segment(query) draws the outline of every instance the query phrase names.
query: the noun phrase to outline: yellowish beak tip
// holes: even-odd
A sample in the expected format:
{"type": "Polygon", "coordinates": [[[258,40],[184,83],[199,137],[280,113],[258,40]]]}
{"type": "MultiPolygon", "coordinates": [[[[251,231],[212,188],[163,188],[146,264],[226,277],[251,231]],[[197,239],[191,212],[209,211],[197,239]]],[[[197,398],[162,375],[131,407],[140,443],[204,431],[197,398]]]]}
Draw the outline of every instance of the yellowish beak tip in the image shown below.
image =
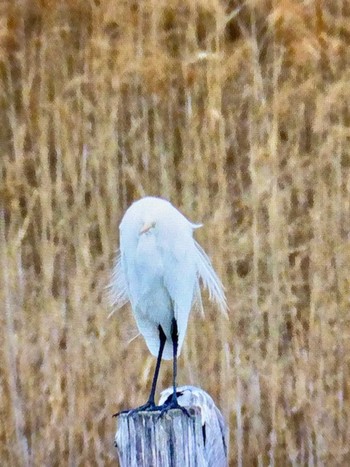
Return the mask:
{"type": "Polygon", "coordinates": [[[154,222],[150,223],[145,223],[140,230],[139,233],[141,235],[147,232],[156,225],[155,224],[154,222]]]}

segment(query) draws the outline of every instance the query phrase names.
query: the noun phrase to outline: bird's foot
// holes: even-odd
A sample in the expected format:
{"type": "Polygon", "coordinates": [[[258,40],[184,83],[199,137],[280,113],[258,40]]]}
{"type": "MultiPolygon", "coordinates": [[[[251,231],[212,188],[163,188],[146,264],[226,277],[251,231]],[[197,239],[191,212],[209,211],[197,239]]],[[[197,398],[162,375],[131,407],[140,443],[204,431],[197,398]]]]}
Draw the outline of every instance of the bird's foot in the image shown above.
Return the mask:
{"type": "Polygon", "coordinates": [[[133,409],[125,410],[113,414],[113,417],[117,417],[121,414],[125,414],[132,415],[139,412],[148,411],[155,411],[159,410],[160,407],[156,405],[154,401],[150,400],[145,404],[133,409]]]}
{"type": "Polygon", "coordinates": [[[157,421],[158,420],[166,413],[171,410],[178,409],[182,411],[186,416],[191,417],[191,415],[187,409],[179,404],[177,398],[176,393],[161,406],[156,408],[161,411],[160,412],[159,416],[157,417],[157,421]]]}

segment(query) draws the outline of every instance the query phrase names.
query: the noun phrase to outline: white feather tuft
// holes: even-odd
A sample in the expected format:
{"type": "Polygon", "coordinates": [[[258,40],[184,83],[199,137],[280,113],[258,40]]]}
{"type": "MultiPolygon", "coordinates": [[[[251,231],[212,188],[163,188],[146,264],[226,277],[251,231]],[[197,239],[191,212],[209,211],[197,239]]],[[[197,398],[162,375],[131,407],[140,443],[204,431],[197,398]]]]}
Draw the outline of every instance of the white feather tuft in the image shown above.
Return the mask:
{"type": "Polygon", "coordinates": [[[109,287],[109,298],[112,305],[115,309],[110,313],[112,314],[116,311],[124,306],[129,300],[127,289],[127,284],[124,272],[122,266],[122,260],[120,251],[118,249],[116,256],[111,281],[109,287]]]}
{"type": "Polygon", "coordinates": [[[192,305],[194,307],[195,311],[200,313],[200,314],[203,319],[205,315],[201,295],[201,293],[200,286],[198,278],[195,284],[193,300],[192,305]]]}
{"type": "Polygon", "coordinates": [[[219,278],[215,272],[212,266],[211,262],[209,258],[200,245],[195,241],[196,260],[198,277],[201,279],[205,287],[209,292],[209,297],[212,301],[216,302],[220,309],[223,314],[227,316],[227,311],[228,309],[225,295],[224,288],[219,278]]]}

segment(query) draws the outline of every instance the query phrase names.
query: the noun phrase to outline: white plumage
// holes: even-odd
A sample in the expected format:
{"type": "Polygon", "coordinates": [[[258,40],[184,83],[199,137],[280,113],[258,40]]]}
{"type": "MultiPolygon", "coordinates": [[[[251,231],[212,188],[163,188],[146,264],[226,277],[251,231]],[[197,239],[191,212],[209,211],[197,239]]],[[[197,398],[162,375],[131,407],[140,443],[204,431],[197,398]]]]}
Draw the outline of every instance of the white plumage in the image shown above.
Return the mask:
{"type": "Polygon", "coordinates": [[[200,279],[209,291],[209,297],[217,303],[222,312],[226,312],[226,302],[222,284],[213,269],[210,260],[193,237],[193,231],[202,225],[192,223],[167,201],[153,197],[145,197],[133,203],[126,212],[120,224],[120,251],[117,256],[112,279],[112,287],[113,301],[117,309],[130,302],[139,331],[143,336],[150,351],[154,356],[158,355],[160,343],[159,336],[159,324],[166,335],[166,340],[162,359],[173,359],[173,349],[171,335],[172,318],[176,319],[178,330],[178,356],[181,349],[186,332],[189,314],[195,301],[201,308],[200,279]]]}

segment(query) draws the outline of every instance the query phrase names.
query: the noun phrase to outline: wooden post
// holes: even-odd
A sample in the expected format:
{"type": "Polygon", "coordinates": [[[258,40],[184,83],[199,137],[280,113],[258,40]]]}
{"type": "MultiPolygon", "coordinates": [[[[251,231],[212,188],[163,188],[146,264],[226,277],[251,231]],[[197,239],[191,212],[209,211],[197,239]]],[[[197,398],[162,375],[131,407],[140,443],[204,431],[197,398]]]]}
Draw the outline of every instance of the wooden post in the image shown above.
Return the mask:
{"type": "MultiPolygon", "coordinates": [[[[120,414],[117,418],[118,429],[116,434],[115,441],[121,467],[227,467],[227,428],[223,421],[223,417],[214,404],[209,395],[199,388],[194,388],[190,386],[185,386],[177,389],[182,396],[183,402],[188,402],[189,399],[185,400],[185,396],[191,395],[191,404],[186,403],[186,407],[191,415],[190,418],[180,410],[170,410],[161,417],[159,411],[133,413],[135,414],[120,414]],[[199,403],[194,405],[192,400],[197,398],[199,403]]],[[[185,407],[185,403],[181,403],[181,395],[178,402],[185,407]]],[[[163,393],[171,392],[171,388],[163,393]]]]}
{"type": "Polygon", "coordinates": [[[171,410],[158,419],[160,411],[150,412],[142,412],[130,415],[122,414],[118,416],[118,429],[116,437],[116,445],[118,449],[120,467],[147,467],[154,466],[165,467],[169,466],[176,467],[207,467],[204,455],[204,447],[200,414],[198,410],[191,409],[191,417],[189,417],[180,410],[171,410]]]}

